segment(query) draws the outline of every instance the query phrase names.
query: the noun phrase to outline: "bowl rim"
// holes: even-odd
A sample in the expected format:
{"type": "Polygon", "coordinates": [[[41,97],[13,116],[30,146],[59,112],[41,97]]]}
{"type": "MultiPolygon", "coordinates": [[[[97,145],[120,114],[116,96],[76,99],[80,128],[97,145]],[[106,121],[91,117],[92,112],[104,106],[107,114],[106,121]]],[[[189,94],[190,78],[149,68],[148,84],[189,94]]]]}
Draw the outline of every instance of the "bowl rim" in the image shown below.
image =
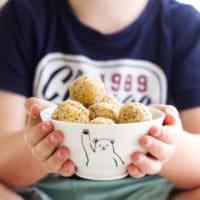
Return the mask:
{"type": "Polygon", "coordinates": [[[149,121],[136,122],[130,123],[124,123],[106,124],[92,124],[80,123],[66,122],[58,120],[52,119],[50,116],[52,112],[56,109],[58,105],[54,105],[56,106],[51,106],[42,110],[40,113],[40,118],[41,116],[42,121],[51,121],[55,123],[66,124],[66,125],[75,126],[80,125],[78,126],[92,127],[96,126],[101,127],[120,127],[140,125],[144,125],[146,124],[153,123],[160,120],[163,122],[165,117],[165,113],[162,111],[156,108],[149,106],[150,111],[153,113],[157,113],[158,115],[158,117],[149,121]]]}

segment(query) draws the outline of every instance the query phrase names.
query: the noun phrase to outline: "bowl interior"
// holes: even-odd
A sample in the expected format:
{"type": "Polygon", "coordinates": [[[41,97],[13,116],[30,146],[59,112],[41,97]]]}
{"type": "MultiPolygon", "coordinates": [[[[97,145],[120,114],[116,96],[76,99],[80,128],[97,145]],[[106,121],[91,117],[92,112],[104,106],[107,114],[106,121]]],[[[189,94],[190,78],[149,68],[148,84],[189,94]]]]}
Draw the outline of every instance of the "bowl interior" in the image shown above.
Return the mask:
{"type": "Polygon", "coordinates": [[[122,127],[129,126],[143,126],[143,125],[158,121],[162,123],[164,119],[165,115],[163,112],[155,108],[151,107],[149,107],[150,110],[152,114],[153,120],[149,121],[140,122],[132,123],[114,124],[99,124],[97,125],[93,124],[89,124],[73,123],[60,121],[52,119],[51,116],[54,111],[57,107],[58,106],[53,106],[48,108],[47,108],[43,110],[42,111],[40,114],[42,120],[45,121],[51,121],[55,123],[61,123],[72,126],[77,126],[94,127],[94,126],[97,127],[102,126],[106,128],[114,126],[124,126],[122,127]]]}

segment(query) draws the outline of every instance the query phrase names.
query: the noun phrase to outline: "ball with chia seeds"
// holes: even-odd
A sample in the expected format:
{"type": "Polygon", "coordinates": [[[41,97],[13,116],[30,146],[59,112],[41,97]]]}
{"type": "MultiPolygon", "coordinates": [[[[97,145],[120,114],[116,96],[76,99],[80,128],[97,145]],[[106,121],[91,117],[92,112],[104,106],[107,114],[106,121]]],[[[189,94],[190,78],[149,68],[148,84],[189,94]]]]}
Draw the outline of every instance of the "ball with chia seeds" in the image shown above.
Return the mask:
{"type": "Polygon", "coordinates": [[[112,95],[105,95],[102,100],[101,102],[105,102],[110,103],[118,107],[122,106],[121,105],[121,103],[112,95]]]}
{"type": "Polygon", "coordinates": [[[76,123],[89,123],[89,110],[86,108],[79,102],[72,100],[68,100],[64,101],[60,104],[58,106],[52,114],[51,118],[57,120],[62,121],[76,123]]]}
{"type": "Polygon", "coordinates": [[[99,79],[98,78],[86,75],[82,75],[84,76],[81,76],[72,82],[69,88],[70,99],[75,100],[81,103],[85,106],[87,107],[90,105],[101,101],[105,95],[105,90],[103,82],[99,79]]]}
{"type": "Polygon", "coordinates": [[[119,123],[130,123],[139,122],[148,121],[152,120],[152,115],[148,107],[145,105],[141,103],[127,102],[121,107],[119,114],[119,123]]]}
{"type": "Polygon", "coordinates": [[[90,121],[90,124],[94,124],[98,125],[103,124],[115,124],[115,123],[112,119],[101,117],[96,117],[98,118],[94,118],[94,119],[90,121]]]}
{"type": "Polygon", "coordinates": [[[119,108],[116,106],[110,103],[104,102],[101,102],[93,104],[88,108],[89,110],[89,116],[91,120],[97,117],[100,117],[109,118],[116,122],[118,121],[119,112],[119,108]]]}

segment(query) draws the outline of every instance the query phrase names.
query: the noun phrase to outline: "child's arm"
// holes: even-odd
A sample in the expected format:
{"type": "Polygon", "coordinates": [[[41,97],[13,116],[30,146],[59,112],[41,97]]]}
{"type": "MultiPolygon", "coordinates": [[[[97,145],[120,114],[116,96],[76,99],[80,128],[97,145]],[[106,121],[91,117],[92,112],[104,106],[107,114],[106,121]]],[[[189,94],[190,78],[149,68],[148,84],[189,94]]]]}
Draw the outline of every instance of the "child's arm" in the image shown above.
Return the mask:
{"type": "Polygon", "coordinates": [[[191,188],[192,187],[200,186],[200,155],[199,157],[200,149],[200,107],[196,107],[198,108],[189,109],[181,112],[180,115],[183,124],[183,128],[189,132],[185,131],[180,138],[178,143],[177,144],[177,149],[174,154],[169,161],[163,167],[161,174],[177,185],[181,187],[191,188]],[[196,135],[193,134],[196,133],[196,135]]]}
{"type": "Polygon", "coordinates": [[[24,135],[26,116],[26,112],[24,106],[25,98],[19,95],[12,93],[0,91],[0,96],[0,141],[0,180],[5,183],[11,186],[18,187],[33,183],[35,181],[46,175],[45,171],[42,167],[41,163],[33,157],[27,146],[24,141],[24,135]]]}
{"type": "Polygon", "coordinates": [[[200,186],[200,155],[199,157],[200,149],[200,135],[192,135],[189,133],[185,132],[180,138],[175,152],[171,158],[170,157],[169,161],[164,164],[162,169],[159,174],[162,176],[166,177],[170,182],[174,183],[177,187],[189,189],[194,188],[198,186],[200,186]]]}
{"type": "Polygon", "coordinates": [[[200,107],[196,107],[196,108],[185,110],[180,112],[180,116],[182,121],[183,127],[183,129],[189,132],[194,133],[200,134],[200,107]]]}

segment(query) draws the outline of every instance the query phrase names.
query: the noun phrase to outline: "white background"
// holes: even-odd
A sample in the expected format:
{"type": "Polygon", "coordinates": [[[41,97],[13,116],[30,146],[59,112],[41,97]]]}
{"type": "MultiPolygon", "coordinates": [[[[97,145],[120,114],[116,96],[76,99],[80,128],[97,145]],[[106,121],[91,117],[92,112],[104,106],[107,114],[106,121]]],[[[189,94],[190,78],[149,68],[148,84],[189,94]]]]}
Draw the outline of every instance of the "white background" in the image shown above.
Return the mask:
{"type": "Polygon", "coordinates": [[[185,3],[193,5],[196,9],[200,11],[200,0],[176,0],[182,3],[185,3]]]}

